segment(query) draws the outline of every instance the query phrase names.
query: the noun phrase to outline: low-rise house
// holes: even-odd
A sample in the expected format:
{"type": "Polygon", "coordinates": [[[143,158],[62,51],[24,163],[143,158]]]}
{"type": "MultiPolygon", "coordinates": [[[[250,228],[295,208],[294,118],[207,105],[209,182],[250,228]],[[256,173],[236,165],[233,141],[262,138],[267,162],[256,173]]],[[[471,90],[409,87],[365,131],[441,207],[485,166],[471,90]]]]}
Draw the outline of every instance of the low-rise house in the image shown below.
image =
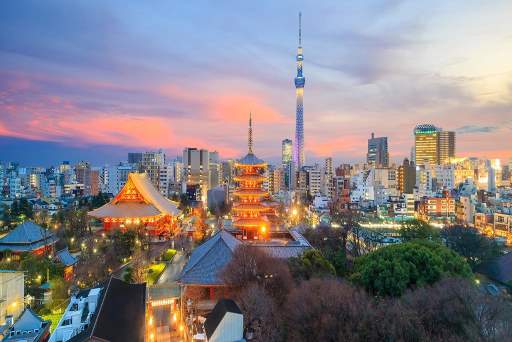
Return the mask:
{"type": "Polygon", "coordinates": [[[18,319],[4,334],[3,342],[47,342],[50,332],[50,328],[51,322],[42,319],[29,308],[26,308],[18,319]]]}
{"type": "Polygon", "coordinates": [[[456,215],[455,212],[455,199],[446,195],[441,197],[427,197],[423,198],[420,204],[418,212],[421,219],[433,223],[454,223],[456,215]]]}

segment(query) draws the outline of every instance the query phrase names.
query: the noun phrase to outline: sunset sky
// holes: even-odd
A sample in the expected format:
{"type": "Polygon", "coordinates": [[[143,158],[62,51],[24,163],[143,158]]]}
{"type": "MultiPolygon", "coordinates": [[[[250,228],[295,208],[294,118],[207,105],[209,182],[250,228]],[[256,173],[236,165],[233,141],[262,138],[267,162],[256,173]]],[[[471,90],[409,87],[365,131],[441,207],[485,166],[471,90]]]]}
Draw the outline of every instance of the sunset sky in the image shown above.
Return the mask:
{"type": "Polygon", "coordinates": [[[281,140],[294,136],[295,94],[294,85],[298,11],[303,13],[304,72],[306,79],[304,101],[306,161],[311,162],[332,155],[336,162],[356,162],[365,158],[367,140],[372,131],[378,136],[388,136],[391,158],[398,161],[409,154],[413,143],[412,130],[417,123],[428,123],[457,132],[457,155],[496,158],[512,158],[512,1],[454,1],[125,1],[21,1],[3,1],[0,5],[0,161],[17,160],[28,165],[49,165],[64,160],[90,160],[97,164],[124,160],[127,152],[162,148],[172,157],[188,146],[218,150],[223,158],[237,157],[246,151],[247,122],[249,111],[253,112],[256,152],[259,157],[273,161],[279,160],[281,140]]]}

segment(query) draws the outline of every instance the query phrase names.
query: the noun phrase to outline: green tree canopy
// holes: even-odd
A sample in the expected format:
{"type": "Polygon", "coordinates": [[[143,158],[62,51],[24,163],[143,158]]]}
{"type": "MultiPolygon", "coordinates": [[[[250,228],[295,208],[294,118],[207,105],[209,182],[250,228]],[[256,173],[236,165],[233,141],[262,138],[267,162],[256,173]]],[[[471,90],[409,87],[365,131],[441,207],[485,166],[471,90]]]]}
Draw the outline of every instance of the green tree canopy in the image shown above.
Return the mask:
{"type": "Polygon", "coordinates": [[[455,276],[470,277],[471,269],[463,258],[451,250],[439,244],[423,240],[415,240],[415,241],[384,247],[357,259],[354,272],[351,278],[353,282],[366,288],[371,294],[383,296],[401,296],[406,289],[434,283],[446,276],[455,276]]]}
{"type": "Polygon", "coordinates": [[[502,248],[492,239],[486,237],[480,234],[477,229],[460,226],[452,226],[443,229],[441,232],[441,236],[448,247],[464,257],[467,261],[473,270],[480,265],[501,255],[502,248]]]}
{"type": "Polygon", "coordinates": [[[415,219],[403,222],[399,232],[401,240],[404,242],[420,239],[430,240],[434,241],[439,239],[439,231],[424,221],[415,219]]]}
{"type": "Polygon", "coordinates": [[[336,272],[334,266],[323,256],[321,252],[315,249],[309,249],[299,256],[289,259],[289,267],[292,274],[296,279],[306,279],[330,277],[335,276],[336,272]]]}

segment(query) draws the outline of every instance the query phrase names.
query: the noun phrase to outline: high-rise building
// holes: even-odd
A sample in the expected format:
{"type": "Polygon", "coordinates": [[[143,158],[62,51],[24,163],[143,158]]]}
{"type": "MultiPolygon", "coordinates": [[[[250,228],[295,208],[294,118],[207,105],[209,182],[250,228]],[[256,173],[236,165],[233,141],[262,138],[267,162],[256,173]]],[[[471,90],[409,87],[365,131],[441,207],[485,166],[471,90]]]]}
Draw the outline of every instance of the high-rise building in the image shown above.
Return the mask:
{"type": "Polygon", "coordinates": [[[438,164],[447,164],[451,162],[449,161],[455,157],[455,132],[451,131],[440,131],[438,134],[438,164]]]}
{"type": "Polygon", "coordinates": [[[414,163],[405,158],[402,165],[398,167],[398,176],[397,183],[399,192],[407,194],[413,194],[416,181],[416,169],[414,163]]]}
{"type": "Polygon", "coordinates": [[[209,153],[209,170],[210,174],[209,179],[210,181],[209,188],[213,188],[218,187],[221,183],[222,174],[221,173],[221,165],[219,157],[219,153],[216,151],[214,151],[209,153]]]}
{"type": "Polygon", "coordinates": [[[297,69],[297,76],[295,77],[296,97],[296,117],[295,138],[294,153],[293,160],[298,171],[305,164],[304,146],[304,132],[303,113],[304,115],[303,106],[303,96],[304,92],[305,78],[303,75],[303,50],[301,44],[301,13],[299,13],[299,42],[296,59],[297,69]]]}
{"type": "Polygon", "coordinates": [[[455,157],[455,132],[451,131],[443,131],[442,129],[429,124],[417,125],[414,131],[415,139],[415,150],[414,150],[416,165],[424,165],[427,163],[431,165],[441,165],[450,163],[450,160],[455,157]]]}
{"type": "Polygon", "coordinates": [[[183,151],[183,163],[182,186],[182,192],[187,194],[191,200],[200,200],[206,202],[207,191],[209,188],[209,154],[208,150],[193,148],[185,148],[183,151]]]}
{"type": "Polygon", "coordinates": [[[141,152],[129,152],[128,155],[128,163],[131,164],[140,164],[142,161],[143,157],[143,153],[141,152]]]}
{"type": "Polygon", "coordinates": [[[329,157],[325,159],[324,164],[324,172],[323,183],[322,188],[323,186],[322,193],[324,194],[331,199],[332,199],[333,193],[333,185],[334,187],[333,181],[334,173],[333,162],[331,157],[329,157]]]}
{"type": "Polygon", "coordinates": [[[293,151],[292,140],[288,139],[284,139],[283,141],[282,139],[282,165],[292,162],[292,157],[293,151]]]}
{"type": "Polygon", "coordinates": [[[81,161],[75,167],[76,182],[79,184],[83,184],[84,186],[84,195],[90,195],[91,193],[91,185],[92,181],[91,174],[91,167],[89,162],[81,161]]]}
{"type": "Polygon", "coordinates": [[[282,142],[282,167],[284,179],[284,183],[285,187],[289,190],[293,189],[293,181],[294,177],[293,176],[295,171],[294,171],[292,159],[293,157],[293,149],[292,140],[288,139],[284,139],[282,142]]]}
{"type": "Polygon", "coordinates": [[[427,163],[431,165],[434,165],[438,163],[438,136],[440,129],[432,125],[428,124],[423,124],[415,127],[414,131],[415,141],[415,165],[424,165],[427,163]]]}
{"type": "Polygon", "coordinates": [[[150,151],[142,153],[142,160],[139,164],[140,170],[147,173],[153,185],[158,189],[160,189],[159,183],[160,175],[160,168],[164,166],[165,162],[165,153],[161,150],[156,151],[150,151]]]}
{"type": "Polygon", "coordinates": [[[371,137],[368,141],[367,164],[377,167],[389,167],[389,161],[388,144],[387,137],[375,137],[372,131],[371,137]]]}

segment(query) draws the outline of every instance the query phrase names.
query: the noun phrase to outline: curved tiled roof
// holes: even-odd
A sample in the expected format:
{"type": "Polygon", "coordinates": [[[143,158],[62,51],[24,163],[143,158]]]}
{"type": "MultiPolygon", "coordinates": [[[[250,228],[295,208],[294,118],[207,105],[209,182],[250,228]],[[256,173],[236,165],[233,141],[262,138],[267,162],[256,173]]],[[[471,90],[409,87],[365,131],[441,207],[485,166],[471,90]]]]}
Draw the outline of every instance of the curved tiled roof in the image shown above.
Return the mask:
{"type": "Polygon", "coordinates": [[[7,234],[7,235],[0,239],[0,250],[26,251],[40,247],[46,244],[54,243],[58,240],[51,231],[45,229],[31,221],[25,221],[7,234]]]}
{"type": "Polygon", "coordinates": [[[256,157],[253,153],[249,152],[247,155],[239,160],[238,163],[244,165],[259,165],[264,164],[266,163],[262,160],[256,157]]]}
{"type": "Polygon", "coordinates": [[[123,189],[132,185],[145,201],[145,203],[127,202],[115,198],[110,202],[88,213],[91,216],[99,218],[106,217],[144,217],[160,215],[160,214],[176,216],[180,212],[176,204],[163,196],[150,181],[149,176],[145,173],[129,173],[127,181],[123,189]]]}
{"type": "Polygon", "coordinates": [[[152,204],[123,202],[119,202],[115,204],[109,203],[88,213],[90,216],[99,218],[106,217],[113,217],[117,218],[126,217],[150,217],[160,215],[161,212],[152,204]]]}
{"type": "Polygon", "coordinates": [[[196,284],[221,285],[224,283],[219,279],[220,272],[231,259],[233,253],[237,246],[242,243],[225,230],[221,230],[208,240],[193,251],[188,262],[182,271],[179,281],[184,284],[196,284]]]}
{"type": "Polygon", "coordinates": [[[63,265],[68,266],[75,265],[78,260],[77,258],[70,254],[68,249],[67,247],[57,252],[56,253],[56,257],[63,265]]]}

